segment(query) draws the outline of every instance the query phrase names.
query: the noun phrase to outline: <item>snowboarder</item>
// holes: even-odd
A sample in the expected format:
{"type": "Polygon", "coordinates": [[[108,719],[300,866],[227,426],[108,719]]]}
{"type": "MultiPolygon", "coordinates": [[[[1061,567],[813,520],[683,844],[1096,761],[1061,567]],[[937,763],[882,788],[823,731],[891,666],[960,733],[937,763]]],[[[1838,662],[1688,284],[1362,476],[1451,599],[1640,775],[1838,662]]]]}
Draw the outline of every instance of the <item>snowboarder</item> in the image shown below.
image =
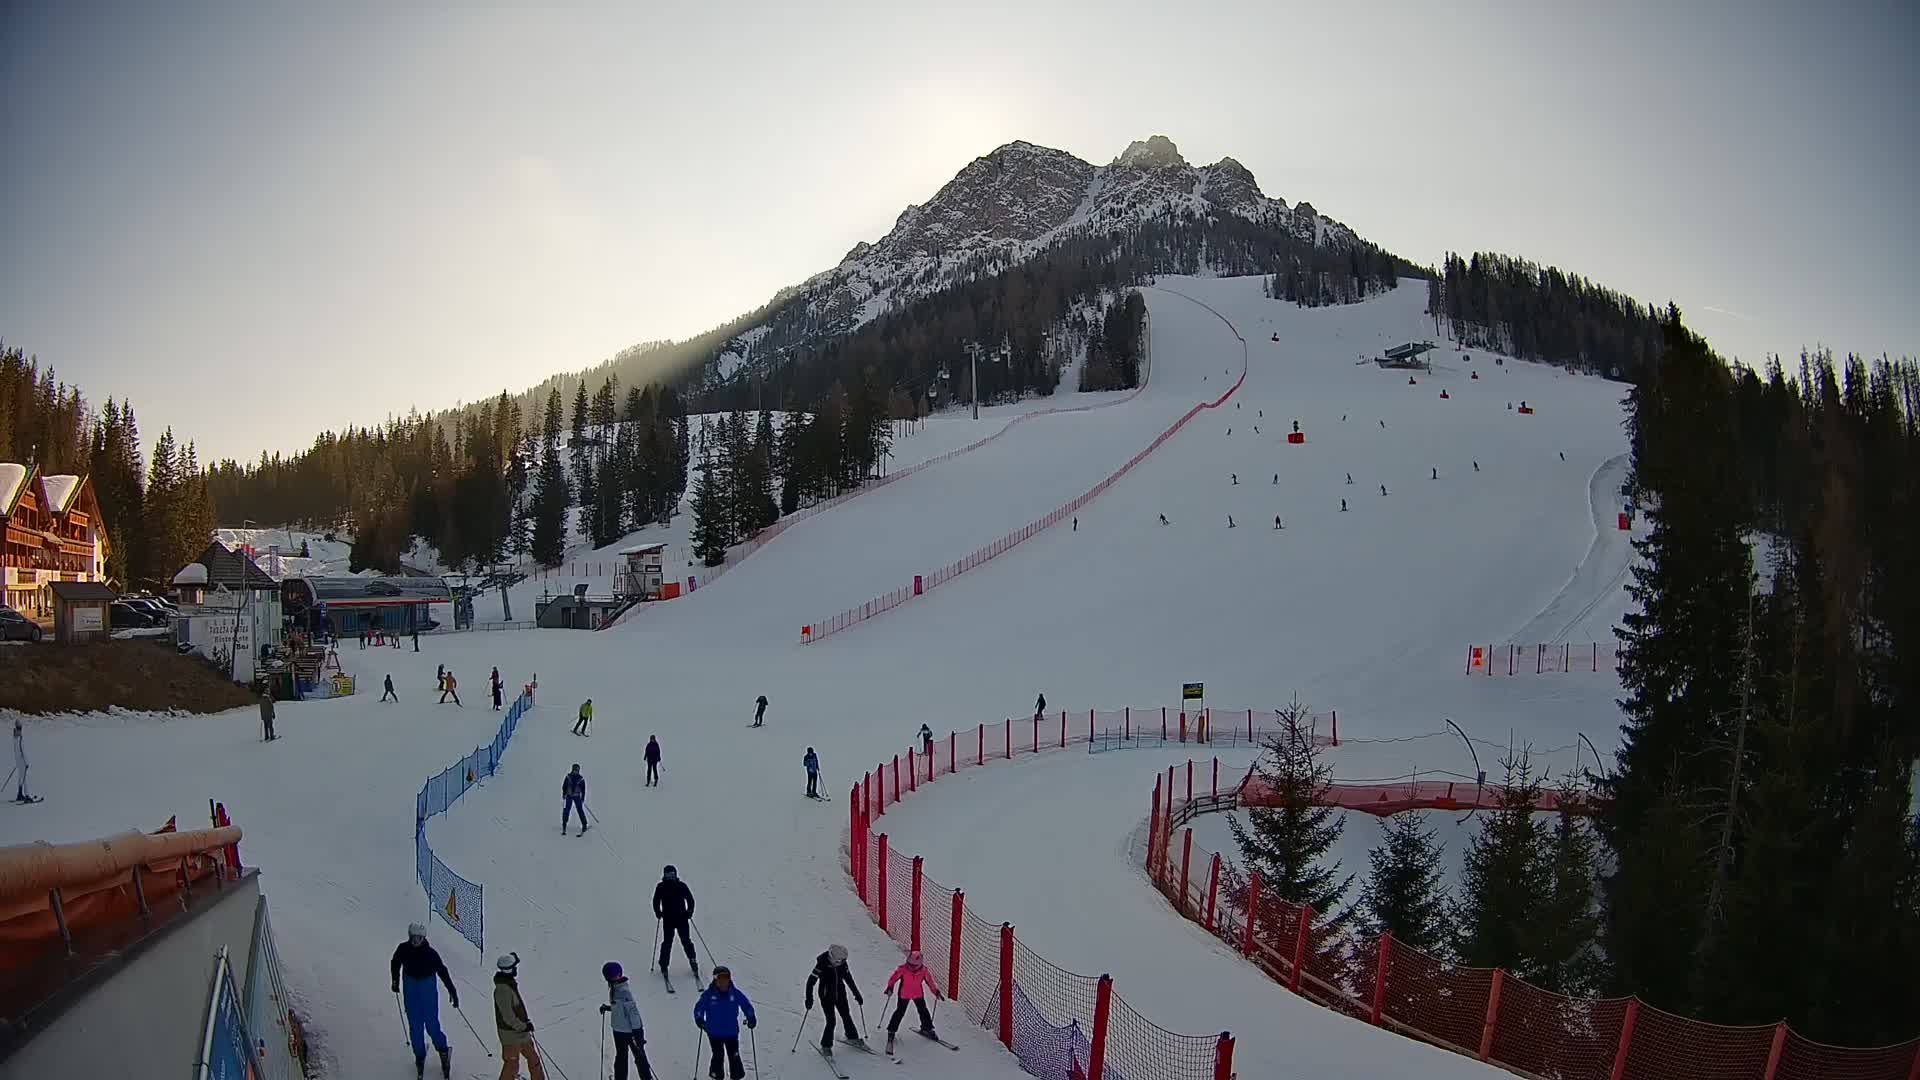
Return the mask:
{"type": "Polygon", "coordinates": [[[921,743],[923,753],[930,758],[933,752],[933,734],[929,726],[923,722],[919,730],[918,736],[921,743]]]}
{"type": "Polygon", "coordinates": [[[423,1076],[426,1056],[426,1043],[429,1037],[440,1058],[443,1078],[450,1076],[450,1045],[438,1021],[438,993],[433,981],[437,978],[446,986],[450,1003],[458,1009],[458,992],[442,959],[426,938],[426,927],[414,922],[407,927],[408,937],[394,951],[390,964],[392,991],[401,995],[416,1066],[416,1077],[423,1076]]]}
{"type": "Polygon", "coordinates": [[[494,711],[498,711],[502,708],[503,688],[503,683],[497,667],[492,668],[490,677],[493,706],[494,711]]]}
{"type": "Polygon", "coordinates": [[[764,716],[768,702],[767,697],[763,694],[756,697],[756,707],[753,725],[755,727],[763,726],[764,716]]]}
{"type": "Polygon", "coordinates": [[[648,743],[644,751],[643,757],[647,768],[646,786],[658,786],[658,770],[661,759],[661,750],[656,737],[650,735],[648,743]]]}
{"type": "Polygon", "coordinates": [[[593,716],[593,705],[592,698],[587,698],[580,706],[576,723],[572,730],[572,734],[584,736],[589,735],[588,728],[593,716]]]}
{"type": "Polygon", "coordinates": [[[807,776],[807,797],[818,798],[819,760],[815,749],[809,745],[803,759],[803,763],[807,776]]]}
{"type": "Polygon", "coordinates": [[[24,747],[22,720],[16,718],[13,725],[14,770],[19,778],[14,799],[16,803],[30,803],[40,801],[30,794],[27,787],[28,762],[24,747]]]}
{"type": "Polygon", "coordinates": [[[614,1080],[626,1080],[628,1073],[628,1059],[632,1057],[641,1080],[652,1080],[652,1071],[644,1050],[645,1041],[641,1016],[622,966],[616,962],[607,962],[601,970],[608,985],[609,1003],[599,1007],[602,1014],[610,1014],[610,1023],[614,1039],[614,1080]]]}
{"type": "Polygon", "coordinates": [[[580,821],[580,832],[582,836],[587,829],[587,820],[584,802],[586,795],[586,782],[579,763],[574,763],[571,770],[563,779],[562,791],[563,797],[563,810],[562,835],[566,833],[570,815],[577,810],[580,821]]]}
{"type": "Polygon", "coordinates": [[[519,1064],[524,1059],[532,1080],[545,1080],[543,1063],[533,1043],[534,1026],[530,1020],[517,985],[518,956],[516,951],[497,958],[493,992],[496,1027],[501,1047],[501,1080],[511,1080],[519,1076],[519,1064]]]}
{"type": "Polygon", "coordinates": [[[842,1041],[864,1046],[864,1040],[854,1026],[848,1002],[849,995],[863,1005],[864,999],[854,982],[847,961],[848,951],[844,945],[834,944],[818,956],[805,984],[805,1004],[810,1009],[814,1003],[816,983],[819,989],[819,998],[825,1022],[825,1028],[821,1040],[821,1051],[831,1053],[837,1016],[842,1028],[842,1041]]]}
{"type": "Polygon", "coordinates": [[[676,868],[670,864],[663,868],[663,877],[654,890],[652,903],[656,918],[663,924],[658,966],[664,976],[667,972],[673,939],[677,930],[693,974],[698,974],[697,958],[689,931],[695,906],[695,900],[689,887],[678,878],[676,868]]]}
{"type": "Polygon", "coordinates": [[[744,993],[733,985],[729,968],[723,965],[714,967],[713,979],[695,1004],[693,1013],[696,1026],[706,1034],[711,1048],[710,1066],[707,1074],[710,1080],[722,1080],[722,1055],[724,1050],[731,1080],[744,1080],[746,1070],[739,1052],[739,1035],[740,1017],[744,1012],[746,1028],[751,1029],[757,1027],[757,1019],[752,1005],[744,993]]]}
{"type": "Polygon", "coordinates": [[[439,703],[445,703],[449,695],[452,697],[456,705],[463,708],[463,704],[457,695],[457,680],[452,671],[445,672],[441,698],[439,703]]]}
{"type": "Polygon", "coordinates": [[[389,672],[384,679],[383,697],[379,701],[384,702],[391,700],[397,703],[398,701],[391,674],[389,672]]]}
{"type": "Polygon", "coordinates": [[[909,952],[906,962],[896,968],[886,983],[885,991],[892,992],[897,983],[899,987],[898,1000],[888,1026],[887,1053],[893,1053],[895,1037],[910,1001],[916,1006],[921,1025],[920,1032],[930,1038],[938,1038],[925,998],[929,990],[937,998],[944,999],[935,981],[925,967],[920,951],[909,952]]]}
{"type": "Polygon", "coordinates": [[[259,709],[264,731],[263,741],[272,741],[277,737],[274,729],[275,713],[275,705],[270,688],[263,691],[259,700],[259,709]]]}

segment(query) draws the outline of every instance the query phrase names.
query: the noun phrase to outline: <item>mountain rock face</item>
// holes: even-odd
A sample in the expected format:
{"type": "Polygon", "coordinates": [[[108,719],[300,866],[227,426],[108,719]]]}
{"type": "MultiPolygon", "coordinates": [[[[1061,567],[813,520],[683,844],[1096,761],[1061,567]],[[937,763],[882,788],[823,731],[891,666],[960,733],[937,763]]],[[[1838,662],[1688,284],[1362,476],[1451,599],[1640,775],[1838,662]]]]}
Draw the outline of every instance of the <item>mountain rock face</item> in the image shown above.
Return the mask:
{"type": "Polygon", "coordinates": [[[1202,224],[1232,217],[1260,224],[1315,246],[1341,250],[1358,240],[1347,227],[1317,214],[1309,204],[1289,205],[1262,192],[1250,170],[1230,157],[1202,167],[1189,164],[1166,135],[1133,142],[1106,166],[1096,166],[1064,151],[1015,140],[968,164],[926,203],[908,207],[884,237],[855,245],[839,264],[786,291],[774,319],[785,331],[774,335],[759,327],[735,339],[717,356],[708,378],[726,380],[760,350],[803,333],[809,336],[849,332],[899,305],[974,276],[996,273],[1018,264],[1069,238],[1118,234],[1159,219],[1202,224]]]}

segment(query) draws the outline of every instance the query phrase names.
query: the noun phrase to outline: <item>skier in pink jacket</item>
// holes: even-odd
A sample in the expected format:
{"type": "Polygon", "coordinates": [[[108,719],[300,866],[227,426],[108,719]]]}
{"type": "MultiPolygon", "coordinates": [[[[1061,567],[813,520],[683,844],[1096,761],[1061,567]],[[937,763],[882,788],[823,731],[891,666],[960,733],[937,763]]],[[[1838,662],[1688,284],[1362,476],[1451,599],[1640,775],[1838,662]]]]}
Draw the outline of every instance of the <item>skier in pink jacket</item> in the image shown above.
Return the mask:
{"type": "Polygon", "coordinates": [[[944,998],[935,981],[924,965],[922,954],[916,950],[908,955],[906,962],[894,970],[886,983],[885,991],[891,993],[897,984],[899,988],[898,1002],[888,1025],[888,1053],[892,1054],[895,1037],[910,1001],[916,1006],[921,1023],[920,1032],[930,1038],[938,1039],[925,998],[929,991],[937,998],[944,998]]]}

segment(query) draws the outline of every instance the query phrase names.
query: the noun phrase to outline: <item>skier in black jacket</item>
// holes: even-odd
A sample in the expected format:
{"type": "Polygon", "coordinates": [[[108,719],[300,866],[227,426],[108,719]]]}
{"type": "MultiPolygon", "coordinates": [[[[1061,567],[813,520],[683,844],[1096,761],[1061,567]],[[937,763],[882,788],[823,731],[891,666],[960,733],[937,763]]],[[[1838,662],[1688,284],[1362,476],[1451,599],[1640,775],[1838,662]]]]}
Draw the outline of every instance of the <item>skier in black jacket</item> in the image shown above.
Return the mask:
{"type": "Polygon", "coordinates": [[[853,980],[847,961],[847,949],[844,945],[834,944],[819,956],[806,982],[805,999],[808,1008],[812,1008],[817,984],[822,1011],[826,1024],[821,1041],[822,1052],[831,1053],[834,1038],[836,1011],[843,1026],[842,1041],[865,1047],[864,1040],[855,1027],[848,1005],[848,995],[863,1005],[864,1000],[853,980]]]}
{"type": "Polygon", "coordinates": [[[415,923],[408,926],[408,938],[398,946],[392,956],[390,970],[393,993],[402,994],[402,975],[406,978],[403,999],[410,1041],[416,1059],[416,1077],[423,1073],[426,1054],[426,1042],[429,1035],[440,1057],[443,1077],[450,1075],[450,1047],[438,1021],[438,998],[433,985],[436,976],[446,986],[450,1003],[458,1009],[458,993],[440,956],[425,938],[425,926],[415,923]]]}
{"type": "Polygon", "coordinates": [[[700,971],[694,946],[689,934],[695,903],[694,897],[686,884],[678,879],[676,867],[669,865],[664,867],[662,880],[657,884],[653,896],[653,910],[663,925],[658,963],[661,973],[666,974],[674,935],[677,930],[694,975],[698,976],[700,971]]]}

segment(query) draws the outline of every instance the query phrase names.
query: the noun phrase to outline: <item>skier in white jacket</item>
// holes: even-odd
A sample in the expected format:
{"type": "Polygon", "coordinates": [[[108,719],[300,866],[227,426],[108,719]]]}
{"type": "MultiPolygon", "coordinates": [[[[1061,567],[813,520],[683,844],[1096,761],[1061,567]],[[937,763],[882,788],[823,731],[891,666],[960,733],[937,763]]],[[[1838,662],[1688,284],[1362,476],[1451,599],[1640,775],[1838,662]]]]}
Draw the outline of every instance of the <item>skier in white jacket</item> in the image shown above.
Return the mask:
{"type": "Polygon", "coordinates": [[[602,973],[608,984],[609,1004],[599,1006],[602,1014],[609,1014],[615,1045],[613,1080],[627,1080],[629,1055],[634,1059],[640,1080],[653,1080],[653,1074],[644,1050],[644,1037],[641,1016],[621,964],[609,962],[603,966],[602,973]]]}
{"type": "Polygon", "coordinates": [[[21,803],[39,801],[29,794],[27,786],[28,764],[24,748],[22,722],[16,718],[13,727],[14,769],[18,777],[18,784],[14,801],[21,803]]]}

